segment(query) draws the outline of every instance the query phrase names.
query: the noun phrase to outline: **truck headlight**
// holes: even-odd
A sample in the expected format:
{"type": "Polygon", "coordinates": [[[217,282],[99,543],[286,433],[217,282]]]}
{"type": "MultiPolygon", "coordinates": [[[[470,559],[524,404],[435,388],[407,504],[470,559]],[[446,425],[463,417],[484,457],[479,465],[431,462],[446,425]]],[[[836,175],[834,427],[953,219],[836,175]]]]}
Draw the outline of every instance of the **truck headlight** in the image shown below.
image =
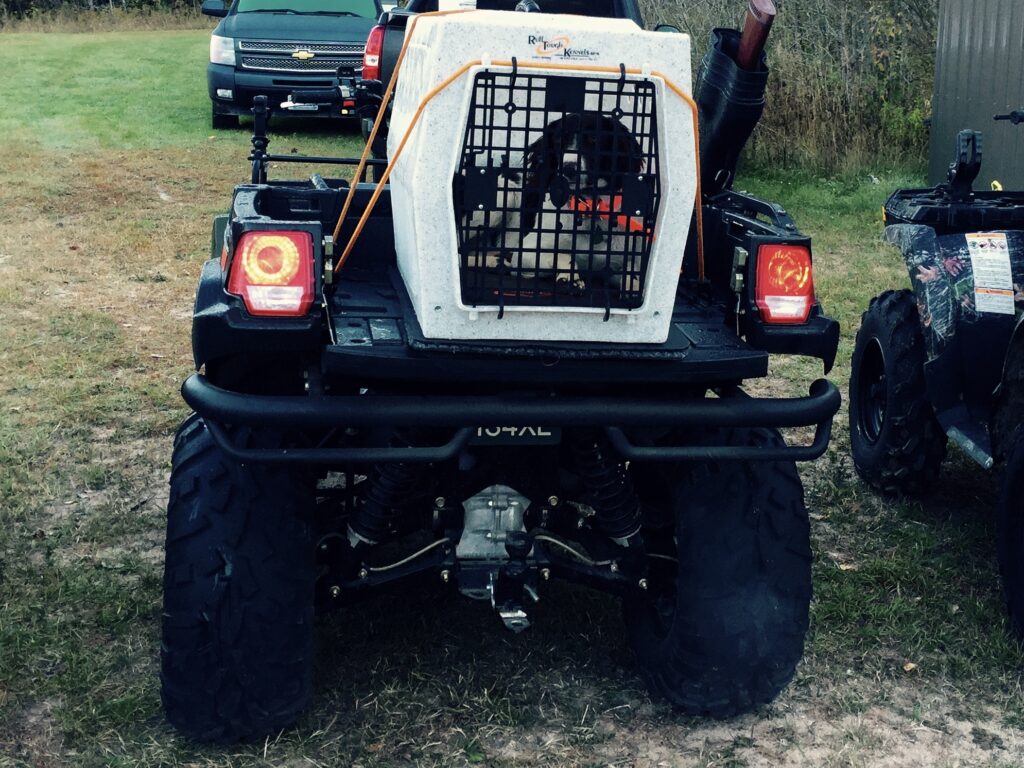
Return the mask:
{"type": "Polygon", "coordinates": [[[223,37],[216,35],[212,35],[210,43],[210,62],[214,64],[221,64],[230,66],[234,66],[236,62],[234,43],[234,38],[223,37]]]}

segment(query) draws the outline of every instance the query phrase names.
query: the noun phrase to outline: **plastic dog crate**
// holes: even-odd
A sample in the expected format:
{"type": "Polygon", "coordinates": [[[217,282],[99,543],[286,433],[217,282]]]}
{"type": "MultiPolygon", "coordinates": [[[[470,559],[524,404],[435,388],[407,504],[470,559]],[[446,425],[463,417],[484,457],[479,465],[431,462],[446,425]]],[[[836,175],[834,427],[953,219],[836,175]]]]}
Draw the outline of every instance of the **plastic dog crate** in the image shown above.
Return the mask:
{"type": "Polygon", "coordinates": [[[394,157],[417,113],[421,114],[390,177],[398,262],[425,337],[437,339],[659,343],[666,341],[696,195],[696,146],[691,105],[672,88],[691,94],[690,41],[687,35],[644,32],[630,21],[555,15],[480,11],[445,17],[421,18],[411,39],[395,98],[389,137],[389,155],[394,157]]]}

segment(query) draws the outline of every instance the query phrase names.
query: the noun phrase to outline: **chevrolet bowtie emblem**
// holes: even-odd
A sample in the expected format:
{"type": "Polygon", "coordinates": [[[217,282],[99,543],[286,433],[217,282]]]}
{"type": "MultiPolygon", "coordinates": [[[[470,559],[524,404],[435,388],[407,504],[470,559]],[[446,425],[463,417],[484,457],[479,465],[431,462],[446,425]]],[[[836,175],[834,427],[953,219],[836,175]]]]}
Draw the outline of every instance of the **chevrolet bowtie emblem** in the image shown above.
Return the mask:
{"type": "Polygon", "coordinates": [[[316,56],[313,52],[306,50],[299,50],[292,53],[292,58],[294,58],[302,61],[306,61],[314,58],[316,56]]]}

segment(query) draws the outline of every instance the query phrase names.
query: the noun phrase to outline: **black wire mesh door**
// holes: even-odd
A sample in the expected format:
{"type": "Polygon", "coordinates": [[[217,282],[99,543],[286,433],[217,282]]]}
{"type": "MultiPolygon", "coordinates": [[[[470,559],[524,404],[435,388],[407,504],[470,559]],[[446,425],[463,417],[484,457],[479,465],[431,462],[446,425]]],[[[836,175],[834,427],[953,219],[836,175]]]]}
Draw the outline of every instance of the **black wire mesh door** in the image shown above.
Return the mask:
{"type": "Polygon", "coordinates": [[[512,72],[481,71],[474,78],[471,103],[460,162],[453,184],[463,303],[470,306],[545,306],[601,308],[605,310],[639,308],[643,301],[661,196],[655,86],[650,81],[618,77],[577,77],[534,74],[513,68],[512,72]]]}

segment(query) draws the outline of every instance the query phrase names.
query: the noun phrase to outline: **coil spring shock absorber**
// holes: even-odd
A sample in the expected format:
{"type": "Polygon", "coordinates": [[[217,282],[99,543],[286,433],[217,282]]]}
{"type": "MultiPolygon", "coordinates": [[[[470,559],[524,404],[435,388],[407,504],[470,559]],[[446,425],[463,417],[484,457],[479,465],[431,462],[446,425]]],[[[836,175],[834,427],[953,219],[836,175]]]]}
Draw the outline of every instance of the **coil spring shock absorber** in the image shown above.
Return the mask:
{"type": "Polygon", "coordinates": [[[571,443],[581,477],[589,493],[599,527],[608,536],[624,546],[630,546],[630,541],[640,531],[641,525],[640,505],[624,463],[614,452],[604,435],[598,432],[587,432],[579,436],[571,443]]]}
{"type": "MultiPolygon", "coordinates": [[[[385,540],[389,535],[392,525],[401,513],[401,505],[417,492],[428,475],[430,465],[394,463],[382,463],[374,467],[371,473],[363,503],[355,512],[349,522],[348,537],[353,548],[361,546],[372,546],[385,540]]],[[[397,433],[391,442],[392,447],[409,447],[415,444],[415,435],[407,433],[397,433]]]]}

